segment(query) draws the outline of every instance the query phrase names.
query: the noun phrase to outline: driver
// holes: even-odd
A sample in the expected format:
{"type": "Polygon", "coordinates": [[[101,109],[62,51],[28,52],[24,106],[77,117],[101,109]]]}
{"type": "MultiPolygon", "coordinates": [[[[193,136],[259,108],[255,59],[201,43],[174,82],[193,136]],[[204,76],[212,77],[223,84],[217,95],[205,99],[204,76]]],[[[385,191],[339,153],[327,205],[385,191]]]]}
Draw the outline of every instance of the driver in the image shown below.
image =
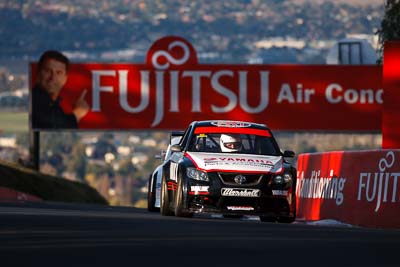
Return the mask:
{"type": "Polygon", "coordinates": [[[221,151],[224,152],[236,152],[240,151],[242,147],[242,143],[239,135],[227,134],[221,134],[220,139],[220,143],[221,151]]]}

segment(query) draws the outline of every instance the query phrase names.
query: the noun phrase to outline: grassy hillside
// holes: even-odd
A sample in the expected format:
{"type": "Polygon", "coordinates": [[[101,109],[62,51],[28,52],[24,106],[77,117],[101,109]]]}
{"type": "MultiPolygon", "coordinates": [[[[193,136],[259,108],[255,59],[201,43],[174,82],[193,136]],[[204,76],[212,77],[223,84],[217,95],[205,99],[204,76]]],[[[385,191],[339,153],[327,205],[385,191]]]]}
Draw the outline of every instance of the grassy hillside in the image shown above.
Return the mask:
{"type": "Polygon", "coordinates": [[[0,133],[11,133],[28,132],[29,128],[29,116],[27,112],[4,112],[0,111],[0,133]]]}
{"type": "Polygon", "coordinates": [[[36,196],[37,196],[46,201],[67,202],[101,204],[108,204],[106,200],[93,188],[85,184],[47,175],[22,167],[18,165],[0,161],[0,186],[6,187],[36,196]]]}

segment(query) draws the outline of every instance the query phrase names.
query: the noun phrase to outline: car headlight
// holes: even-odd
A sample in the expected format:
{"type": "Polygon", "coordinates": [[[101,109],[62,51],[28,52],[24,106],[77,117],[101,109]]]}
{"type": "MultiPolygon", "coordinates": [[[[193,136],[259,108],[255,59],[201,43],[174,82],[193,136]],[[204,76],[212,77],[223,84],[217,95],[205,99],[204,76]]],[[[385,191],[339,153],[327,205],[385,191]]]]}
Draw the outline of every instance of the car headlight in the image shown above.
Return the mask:
{"type": "Polygon", "coordinates": [[[195,168],[189,168],[191,167],[187,168],[187,176],[192,179],[203,181],[209,181],[208,177],[206,172],[201,171],[195,168]]]}
{"type": "Polygon", "coordinates": [[[283,183],[283,179],[282,175],[275,175],[273,179],[275,184],[282,184],[283,183]]]}
{"type": "Polygon", "coordinates": [[[279,184],[288,183],[292,180],[292,175],[290,173],[286,173],[282,175],[277,175],[273,177],[273,180],[275,184],[279,184]]]}
{"type": "Polygon", "coordinates": [[[292,175],[289,173],[285,173],[283,179],[284,177],[284,182],[287,183],[291,181],[292,179],[292,175]]]}

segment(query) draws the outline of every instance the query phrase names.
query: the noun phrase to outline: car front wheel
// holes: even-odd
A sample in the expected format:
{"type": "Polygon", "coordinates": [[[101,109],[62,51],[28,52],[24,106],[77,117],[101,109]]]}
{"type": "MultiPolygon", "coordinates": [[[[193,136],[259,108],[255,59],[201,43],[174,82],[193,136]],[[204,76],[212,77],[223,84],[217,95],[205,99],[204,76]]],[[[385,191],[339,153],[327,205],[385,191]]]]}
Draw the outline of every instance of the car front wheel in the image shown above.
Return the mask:
{"type": "Polygon", "coordinates": [[[174,195],[176,196],[175,201],[175,216],[180,217],[191,217],[193,214],[186,211],[184,206],[185,202],[184,201],[183,182],[181,177],[179,177],[178,185],[176,194],[174,195]]]}
{"type": "Polygon", "coordinates": [[[165,177],[163,177],[162,180],[161,190],[160,205],[160,211],[161,215],[165,216],[169,216],[173,215],[173,214],[170,209],[170,204],[168,191],[167,187],[167,183],[165,177]]]}

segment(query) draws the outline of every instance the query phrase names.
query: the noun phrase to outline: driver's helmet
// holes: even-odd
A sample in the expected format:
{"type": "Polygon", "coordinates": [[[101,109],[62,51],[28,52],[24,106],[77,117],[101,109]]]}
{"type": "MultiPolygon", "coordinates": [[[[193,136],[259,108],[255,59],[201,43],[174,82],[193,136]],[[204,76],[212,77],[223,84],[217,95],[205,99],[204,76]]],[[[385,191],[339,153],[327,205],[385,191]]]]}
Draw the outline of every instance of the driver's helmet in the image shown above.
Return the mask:
{"type": "Polygon", "coordinates": [[[242,146],[241,140],[239,136],[238,135],[226,134],[221,134],[220,139],[220,143],[221,151],[224,152],[236,152],[241,150],[242,146]]]}

